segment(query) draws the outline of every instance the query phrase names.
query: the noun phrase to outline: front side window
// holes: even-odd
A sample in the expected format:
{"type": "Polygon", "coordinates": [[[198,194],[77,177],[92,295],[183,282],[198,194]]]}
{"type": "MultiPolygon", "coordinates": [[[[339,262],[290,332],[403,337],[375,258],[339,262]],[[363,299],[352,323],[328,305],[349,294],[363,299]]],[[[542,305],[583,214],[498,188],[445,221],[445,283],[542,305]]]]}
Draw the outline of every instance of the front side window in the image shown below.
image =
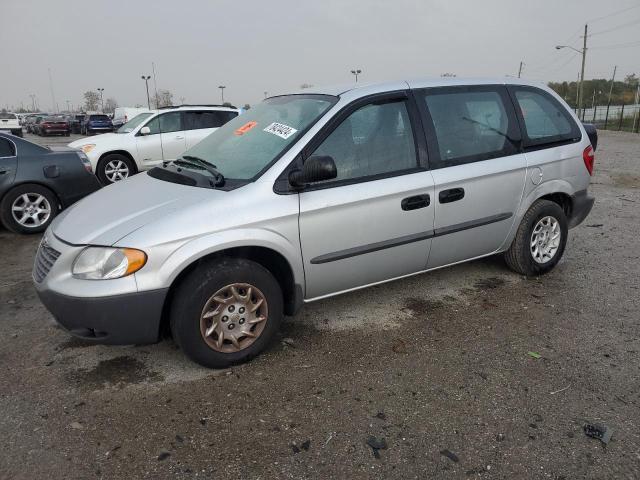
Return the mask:
{"type": "Polygon", "coordinates": [[[182,126],[181,117],[182,116],[181,112],[170,112],[168,113],[164,113],[157,116],[148,122],[146,126],[150,128],[150,134],[169,133],[183,130],[182,126]]]}
{"type": "Polygon", "coordinates": [[[185,111],[185,129],[188,130],[215,128],[220,127],[237,116],[237,112],[227,111],[185,111]]]}
{"type": "Polygon", "coordinates": [[[524,126],[527,145],[532,146],[575,140],[579,140],[581,136],[576,124],[563,106],[549,94],[539,89],[526,87],[512,87],[524,126]]]}
{"type": "Polygon", "coordinates": [[[331,181],[349,180],[411,169],[418,166],[414,139],[406,103],[403,99],[389,102],[368,104],[356,110],[339,124],[311,155],[323,155],[332,157],[337,167],[337,178],[331,181]]]}
{"type": "Polygon", "coordinates": [[[438,146],[438,158],[430,160],[437,166],[452,166],[470,162],[511,155],[518,151],[516,143],[517,136],[517,127],[514,120],[507,112],[505,91],[484,87],[453,87],[425,91],[424,100],[431,118],[438,146]]]}
{"type": "Polygon", "coordinates": [[[13,143],[8,140],[8,139],[0,137],[0,158],[3,157],[10,157],[15,155],[13,144],[13,143]]]}
{"type": "Polygon", "coordinates": [[[250,180],[257,176],[274,162],[335,104],[338,98],[327,95],[287,95],[267,99],[255,107],[225,124],[183,154],[183,160],[192,157],[190,164],[179,160],[181,169],[186,170],[192,169],[204,175],[209,175],[205,168],[196,166],[202,160],[212,165],[227,179],[250,180]],[[200,159],[194,162],[193,157],[200,159]]]}
{"type": "Polygon", "coordinates": [[[151,113],[143,113],[134,117],[130,120],[121,126],[117,131],[117,133],[130,133],[136,128],[143,122],[153,114],[151,113]]]}

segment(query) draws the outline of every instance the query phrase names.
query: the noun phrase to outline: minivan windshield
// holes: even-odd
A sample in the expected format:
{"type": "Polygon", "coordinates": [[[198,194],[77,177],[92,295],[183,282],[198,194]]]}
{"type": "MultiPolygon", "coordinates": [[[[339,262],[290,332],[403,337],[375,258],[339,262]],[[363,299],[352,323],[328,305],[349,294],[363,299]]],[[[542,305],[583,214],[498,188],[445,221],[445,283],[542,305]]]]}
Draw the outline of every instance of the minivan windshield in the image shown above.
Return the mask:
{"type": "Polygon", "coordinates": [[[115,133],[128,133],[132,132],[135,128],[147,119],[153,113],[143,113],[134,117],[130,120],[121,126],[115,133]]]}
{"type": "Polygon", "coordinates": [[[214,176],[218,172],[227,179],[242,180],[250,180],[257,176],[284,152],[337,101],[337,97],[326,95],[287,95],[268,99],[230,121],[188,150],[175,163],[182,169],[193,170],[203,175],[214,176]]]}

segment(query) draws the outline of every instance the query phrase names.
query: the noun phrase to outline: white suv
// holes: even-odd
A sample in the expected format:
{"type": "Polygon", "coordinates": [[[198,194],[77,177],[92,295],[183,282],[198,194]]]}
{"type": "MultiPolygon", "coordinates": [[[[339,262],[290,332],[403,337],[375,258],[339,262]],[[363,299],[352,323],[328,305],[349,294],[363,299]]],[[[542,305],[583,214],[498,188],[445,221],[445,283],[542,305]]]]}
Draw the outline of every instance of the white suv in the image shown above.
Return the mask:
{"type": "Polygon", "coordinates": [[[69,147],[80,150],[87,155],[97,176],[103,184],[109,184],[123,179],[140,171],[146,170],[165,162],[175,160],[186,150],[199,142],[225,123],[239,115],[240,111],[236,107],[218,106],[180,106],[159,109],[137,115],[126,123],[115,132],[70,142],[69,147]]]}
{"type": "Polygon", "coordinates": [[[23,136],[22,127],[17,116],[15,114],[4,111],[0,112],[0,131],[8,131],[14,135],[21,137],[23,136]]]}

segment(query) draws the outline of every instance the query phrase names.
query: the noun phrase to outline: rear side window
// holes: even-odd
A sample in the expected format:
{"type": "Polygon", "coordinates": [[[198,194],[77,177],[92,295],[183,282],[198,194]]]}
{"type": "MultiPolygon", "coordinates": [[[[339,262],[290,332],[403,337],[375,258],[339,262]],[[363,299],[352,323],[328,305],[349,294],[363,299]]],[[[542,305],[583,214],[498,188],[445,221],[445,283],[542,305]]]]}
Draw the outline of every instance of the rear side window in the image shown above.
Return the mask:
{"type": "Polygon", "coordinates": [[[533,87],[510,87],[518,108],[518,114],[524,127],[525,147],[541,147],[561,143],[579,141],[581,137],[580,131],[575,122],[565,108],[554,98],[548,93],[533,87]]]}
{"type": "Polygon", "coordinates": [[[477,87],[457,87],[429,89],[425,91],[424,100],[431,120],[437,143],[437,158],[429,160],[435,168],[451,166],[511,155],[518,152],[517,144],[519,137],[516,121],[509,107],[509,102],[506,90],[500,87],[481,86],[477,87]]]}
{"type": "Polygon", "coordinates": [[[225,111],[185,111],[185,129],[188,130],[215,128],[220,127],[237,116],[237,112],[225,111]]]}
{"type": "Polygon", "coordinates": [[[3,157],[10,157],[15,155],[15,153],[13,143],[6,139],[7,138],[0,137],[0,158],[3,157]]]}
{"type": "Polygon", "coordinates": [[[0,119],[15,119],[17,118],[14,114],[5,112],[0,112],[0,119]]]}

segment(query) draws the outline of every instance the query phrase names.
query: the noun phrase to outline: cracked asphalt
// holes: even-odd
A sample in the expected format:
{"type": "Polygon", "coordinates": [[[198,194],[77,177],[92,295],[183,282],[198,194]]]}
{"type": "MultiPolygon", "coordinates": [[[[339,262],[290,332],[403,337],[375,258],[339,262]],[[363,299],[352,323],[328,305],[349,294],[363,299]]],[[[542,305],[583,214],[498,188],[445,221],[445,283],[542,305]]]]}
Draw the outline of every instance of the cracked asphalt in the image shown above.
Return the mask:
{"type": "Polygon", "coordinates": [[[528,279],[509,272],[500,257],[484,259],[307,305],[296,317],[287,319],[277,343],[252,363],[220,371],[206,370],[186,360],[170,338],[156,345],[119,347],[91,346],[58,330],[31,287],[30,272],[39,237],[0,233],[0,479],[176,478],[257,479],[345,478],[632,479],[640,477],[640,192],[640,135],[601,131],[591,192],[597,197],[593,212],[582,225],[571,231],[565,255],[556,269],[544,277],[528,279]],[[614,431],[608,446],[583,434],[584,423],[602,423],[614,431]]]}

